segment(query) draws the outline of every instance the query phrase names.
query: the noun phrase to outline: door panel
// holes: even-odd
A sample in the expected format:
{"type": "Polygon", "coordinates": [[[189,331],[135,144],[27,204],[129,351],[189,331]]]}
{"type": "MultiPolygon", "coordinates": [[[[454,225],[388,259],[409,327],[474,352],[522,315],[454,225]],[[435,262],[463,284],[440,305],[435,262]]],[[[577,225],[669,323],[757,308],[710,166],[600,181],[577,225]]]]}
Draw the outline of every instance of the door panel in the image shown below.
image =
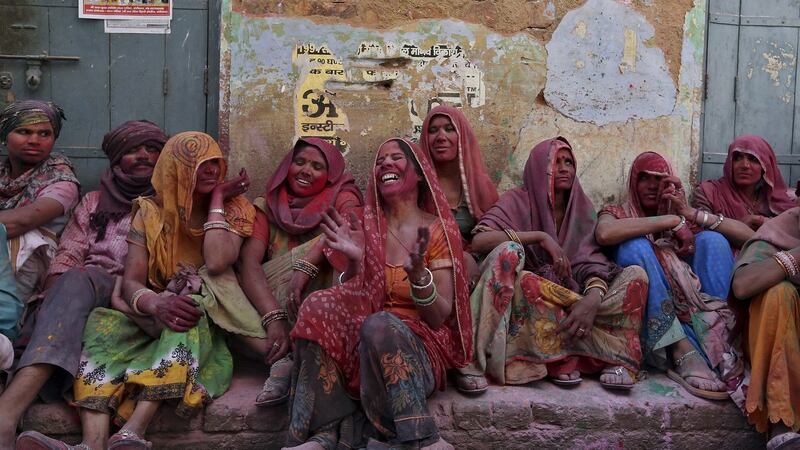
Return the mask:
{"type": "Polygon", "coordinates": [[[199,99],[194,94],[198,92],[202,93],[206,91],[205,83],[207,62],[207,30],[208,12],[204,10],[187,10],[179,17],[172,20],[172,38],[166,42],[166,53],[167,61],[180,60],[182,64],[170,64],[167,76],[167,94],[165,98],[165,117],[167,130],[185,130],[194,129],[199,124],[205,123],[206,113],[203,102],[188,103],[187,99],[199,99]]]}

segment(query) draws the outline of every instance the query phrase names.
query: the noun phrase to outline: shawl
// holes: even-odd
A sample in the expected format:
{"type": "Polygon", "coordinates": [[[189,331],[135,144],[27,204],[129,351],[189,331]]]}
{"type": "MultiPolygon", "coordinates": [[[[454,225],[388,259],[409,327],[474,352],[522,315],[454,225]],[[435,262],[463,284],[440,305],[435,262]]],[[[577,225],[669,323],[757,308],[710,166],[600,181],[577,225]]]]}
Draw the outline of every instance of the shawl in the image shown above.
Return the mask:
{"type": "Polygon", "coordinates": [[[583,190],[576,173],[567,204],[561,228],[557,231],[554,215],[555,194],[554,179],[557,152],[561,149],[567,149],[575,160],[571,145],[561,136],[538,143],[531,151],[523,173],[523,186],[506,191],[498,201],[481,219],[480,224],[497,230],[510,229],[519,232],[538,230],[547,233],[563,248],[572,266],[574,278],[558,280],[548,263],[549,257],[538,245],[525,245],[527,260],[536,273],[542,272],[542,265],[549,267],[541,275],[574,291],[579,291],[589,277],[599,277],[609,283],[619,272],[619,268],[608,260],[595,240],[596,213],[593,204],[583,190]]]}
{"type": "Polygon", "coordinates": [[[300,235],[316,229],[322,219],[322,213],[333,205],[339,193],[347,191],[351,192],[358,197],[359,201],[363,203],[363,198],[355,183],[354,177],[350,173],[345,171],[346,163],[340,151],[330,143],[320,138],[301,138],[295,145],[293,150],[286,155],[267,184],[266,192],[267,214],[269,221],[291,235],[300,235]],[[296,151],[303,144],[314,146],[322,153],[328,163],[328,180],[324,189],[318,194],[312,197],[295,197],[289,193],[286,179],[296,151]]]}
{"type": "MultiPolygon", "coordinates": [[[[382,310],[386,295],[385,262],[386,224],[375,179],[375,172],[368,183],[367,198],[364,209],[363,227],[365,235],[365,249],[361,272],[343,284],[310,294],[301,306],[296,324],[291,333],[292,338],[317,342],[337,364],[346,379],[346,386],[351,395],[358,396],[360,383],[358,349],[360,328],[367,316],[382,310]]],[[[425,200],[422,208],[442,221],[453,263],[454,299],[451,315],[442,326],[435,330],[431,328],[420,318],[399,317],[423,342],[439,388],[444,389],[446,382],[446,369],[466,366],[472,359],[472,330],[468,289],[459,229],[448,206],[445,194],[439,185],[430,161],[415,143],[397,138],[409,146],[422,169],[429,195],[420,194],[425,200]]]]}
{"type": "Polygon", "coordinates": [[[480,147],[470,124],[461,110],[447,105],[440,105],[430,110],[423,123],[420,144],[427,157],[431,160],[431,150],[428,146],[428,132],[429,124],[436,115],[447,116],[453,124],[458,135],[458,153],[462,187],[468,208],[473,217],[478,219],[498,200],[498,194],[495,185],[489,176],[481,155],[480,147]]]}
{"type": "Polygon", "coordinates": [[[62,108],[54,103],[36,100],[22,100],[11,103],[0,112],[0,143],[5,143],[8,135],[11,131],[22,126],[30,125],[47,122],[50,122],[56,139],[59,137],[62,124],[62,120],[66,119],[62,108]]]}
{"type": "Polygon", "coordinates": [[[698,187],[700,194],[706,198],[714,213],[721,213],[725,216],[738,220],[750,214],[761,214],[757,211],[753,212],[748,210],[748,201],[734,184],[733,163],[733,157],[736,152],[746,153],[755,157],[761,164],[763,185],[760,193],[767,202],[769,209],[773,216],[795,206],[793,201],[788,197],[786,184],[779,170],[773,149],[762,137],[754,135],[744,135],[736,138],[729,146],[727,157],[723,167],[723,176],[716,180],[708,180],[701,183],[698,187]]]}
{"type": "MultiPolygon", "coordinates": [[[[670,237],[657,239],[651,234],[645,237],[651,241],[654,252],[662,268],[669,284],[676,316],[684,323],[701,324],[705,334],[700,342],[713,368],[719,368],[724,380],[739,370],[726,367],[734,360],[730,357],[734,352],[729,342],[730,335],[735,323],[735,318],[725,301],[700,292],[700,281],[689,265],[678,257],[674,250],[674,243],[670,237]]],[[[630,170],[628,184],[628,198],[624,204],[605,206],[600,213],[609,213],[619,219],[647,217],[639,202],[636,186],[640,173],[644,172],[672,176],[674,173],[668,161],[659,154],[652,152],[644,152],[635,159],[630,170]]]]}
{"type": "MultiPolygon", "coordinates": [[[[182,242],[189,242],[179,238],[179,234],[195,237],[203,236],[203,229],[193,229],[189,226],[197,170],[203,162],[219,158],[221,167],[219,181],[224,181],[228,166],[219,147],[212,137],[200,132],[184,132],[174,136],[166,142],[154,170],[152,177],[152,183],[156,196],[147,198],[140,197],[133,201],[133,215],[140,209],[144,223],[146,244],[149,255],[148,266],[148,278],[150,285],[160,290],[165,289],[168,280],[181,269],[182,242]]],[[[224,205],[225,217],[233,233],[245,237],[251,235],[255,214],[254,208],[244,196],[240,195],[226,201],[224,205]]]]}
{"type": "Polygon", "coordinates": [[[81,185],[74,174],[72,165],[69,159],[61,154],[51,153],[49,157],[15,179],[11,179],[11,165],[8,157],[0,166],[0,211],[24,206],[35,201],[39,192],[46,187],[58,182],[66,181],[81,185]]]}
{"type": "Polygon", "coordinates": [[[151,182],[150,176],[140,177],[128,175],[118,165],[123,156],[141,145],[151,146],[160,150],[164,145],[167,138],[163,131],[154,123],[144,120],[126,121],[103,137],[102,149],[109,159],[110,166],[101,177],[100,197],[97,209],[90,215],[90,227],[97,231],[96,242],[104,240],[107,223],[111,221],[116,222],[130,214],[133,199],[142,196],[150,196],[154,194],[151,182]]]}

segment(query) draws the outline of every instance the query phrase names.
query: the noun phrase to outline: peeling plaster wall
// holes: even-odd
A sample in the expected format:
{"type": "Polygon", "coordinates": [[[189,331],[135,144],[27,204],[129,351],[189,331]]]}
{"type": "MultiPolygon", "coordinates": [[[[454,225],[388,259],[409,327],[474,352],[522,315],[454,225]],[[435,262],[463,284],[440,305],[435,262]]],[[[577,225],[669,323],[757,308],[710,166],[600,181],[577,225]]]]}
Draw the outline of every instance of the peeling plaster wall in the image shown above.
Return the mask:
{"type": "Polygon", "coordinates": [[[386,1],[268,1],[226,0],[223,5],[220,132],[233,169],[248,167],[256,185],[261,187],[298,136],[321,136],[340,146],[362,187],[366,182],[376,147],[392,136],[417,136],[428,108],[443,102],[459,105],[473,124],[490,172],[502,191],[518,183],[530,149],[540,140],[562,134],[574,145],[581,182],[596,204],[619,200],[630,163],[641,150],[657,150],[671,159],[682,178],[695,180],[697,171],[705,22],[705,0],[624,1],[604,0],[573,1],[545,0],[449,0],[434,5],[420,0],[386,1]]]}

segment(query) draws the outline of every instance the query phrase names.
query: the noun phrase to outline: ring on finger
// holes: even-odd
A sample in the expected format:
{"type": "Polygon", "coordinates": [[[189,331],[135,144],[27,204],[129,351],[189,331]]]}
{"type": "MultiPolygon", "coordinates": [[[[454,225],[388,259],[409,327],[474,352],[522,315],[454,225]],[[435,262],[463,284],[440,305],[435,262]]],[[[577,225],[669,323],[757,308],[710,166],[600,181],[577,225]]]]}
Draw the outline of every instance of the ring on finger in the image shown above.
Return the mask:
{"type": "Polygon", "coordinates": [[[278,342],[274,342],[272,346],[273,347],[279,347],[280,345],[278,342]]]}
{"type": "Polygon", "coordinates": [[[586,330],[584,328],[580,327],[579,329],[578,327],[577,333],[582,336],[583,335],[584,335],[586,330]]]}

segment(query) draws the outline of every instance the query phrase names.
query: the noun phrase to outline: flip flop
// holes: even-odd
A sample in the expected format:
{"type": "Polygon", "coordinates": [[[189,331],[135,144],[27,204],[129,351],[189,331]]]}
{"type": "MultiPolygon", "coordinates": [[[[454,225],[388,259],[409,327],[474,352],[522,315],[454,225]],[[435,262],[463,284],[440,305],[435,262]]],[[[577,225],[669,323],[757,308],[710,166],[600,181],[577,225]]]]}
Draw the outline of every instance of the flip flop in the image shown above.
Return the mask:
{"type": "Polygon", "coordinates": [[[21,450],[91,450],[87,445],[82,443],[74,446],[52,438],[50,438],[41,433],[34,431],[26,431],[19,435],[19,436],[16,440],[16,449],[21,450]]]}
{"type": "Polygon", "coordinates": [[[288,354],[271,365],[269,376],[263,386],[254,403],[256,406],[267,407],[276,406],[285,403],[289,398],[289,393],[291,381],[291,370],[294,363],[292,358],[288,354]],[[268,395],[271,391],[279,395],[276,397],[271,397],[268,395]],[[285,375],[277,375],[278,371],[286,373],[285,375]]]}
{"type": "Polygon", "coordinates": [[[573,387],[578,385],[584,380],[580,377],[575,379],[565,380],[560,379],[556,377],[549,377],[549,380],[553,383],[559,386],[566,387],[573,387]]]}
{"type": "Polygon", "coordinates": [[[139,435],[127,429],[121,429],[109,438],[107,450],[148,450],[152,449],[152,443],[139,436],[139,435]]]}
{"type": "Polygon", "coordinates": [[[766,443],[766,450],[783,450],[796,449],[800,448],[800,434],[793,432],[784,432],[773,437],[766,443]]]}
{"type": "MultiPolygon", "coordinates": [[[[710,400],[725,400],[729,399],[728,393],[723,391],[711,391],[695,387],[689,383],[679,374],[671,369],[667,369],[667,375],[668,377],[679,384],[690,393],[698,397],[710,400]]],[[[701,376],[696,378],[702,378],[701,376]]]]}
{"type": "Polygon", "coordinates": [[[488,391],[488,382],[484,376],[480,375],[462,374],[458,372],[455,376],[456,388],[459,392],[470,395],[478,395],[488,391]]]}
{"type": "MultiPolygon", "coordinates": [[[[628,371],[633,383],[629,384],[621,383],[612,383],[600,381],[601,386],[611,390],[630,391],[636,383],[636,377],[628,371]]],[[[615,367],[607,367],[602,370],[601,374],[614,374],[620,377],[626,369],[621,366],[617,366],[615,367]]]]}

